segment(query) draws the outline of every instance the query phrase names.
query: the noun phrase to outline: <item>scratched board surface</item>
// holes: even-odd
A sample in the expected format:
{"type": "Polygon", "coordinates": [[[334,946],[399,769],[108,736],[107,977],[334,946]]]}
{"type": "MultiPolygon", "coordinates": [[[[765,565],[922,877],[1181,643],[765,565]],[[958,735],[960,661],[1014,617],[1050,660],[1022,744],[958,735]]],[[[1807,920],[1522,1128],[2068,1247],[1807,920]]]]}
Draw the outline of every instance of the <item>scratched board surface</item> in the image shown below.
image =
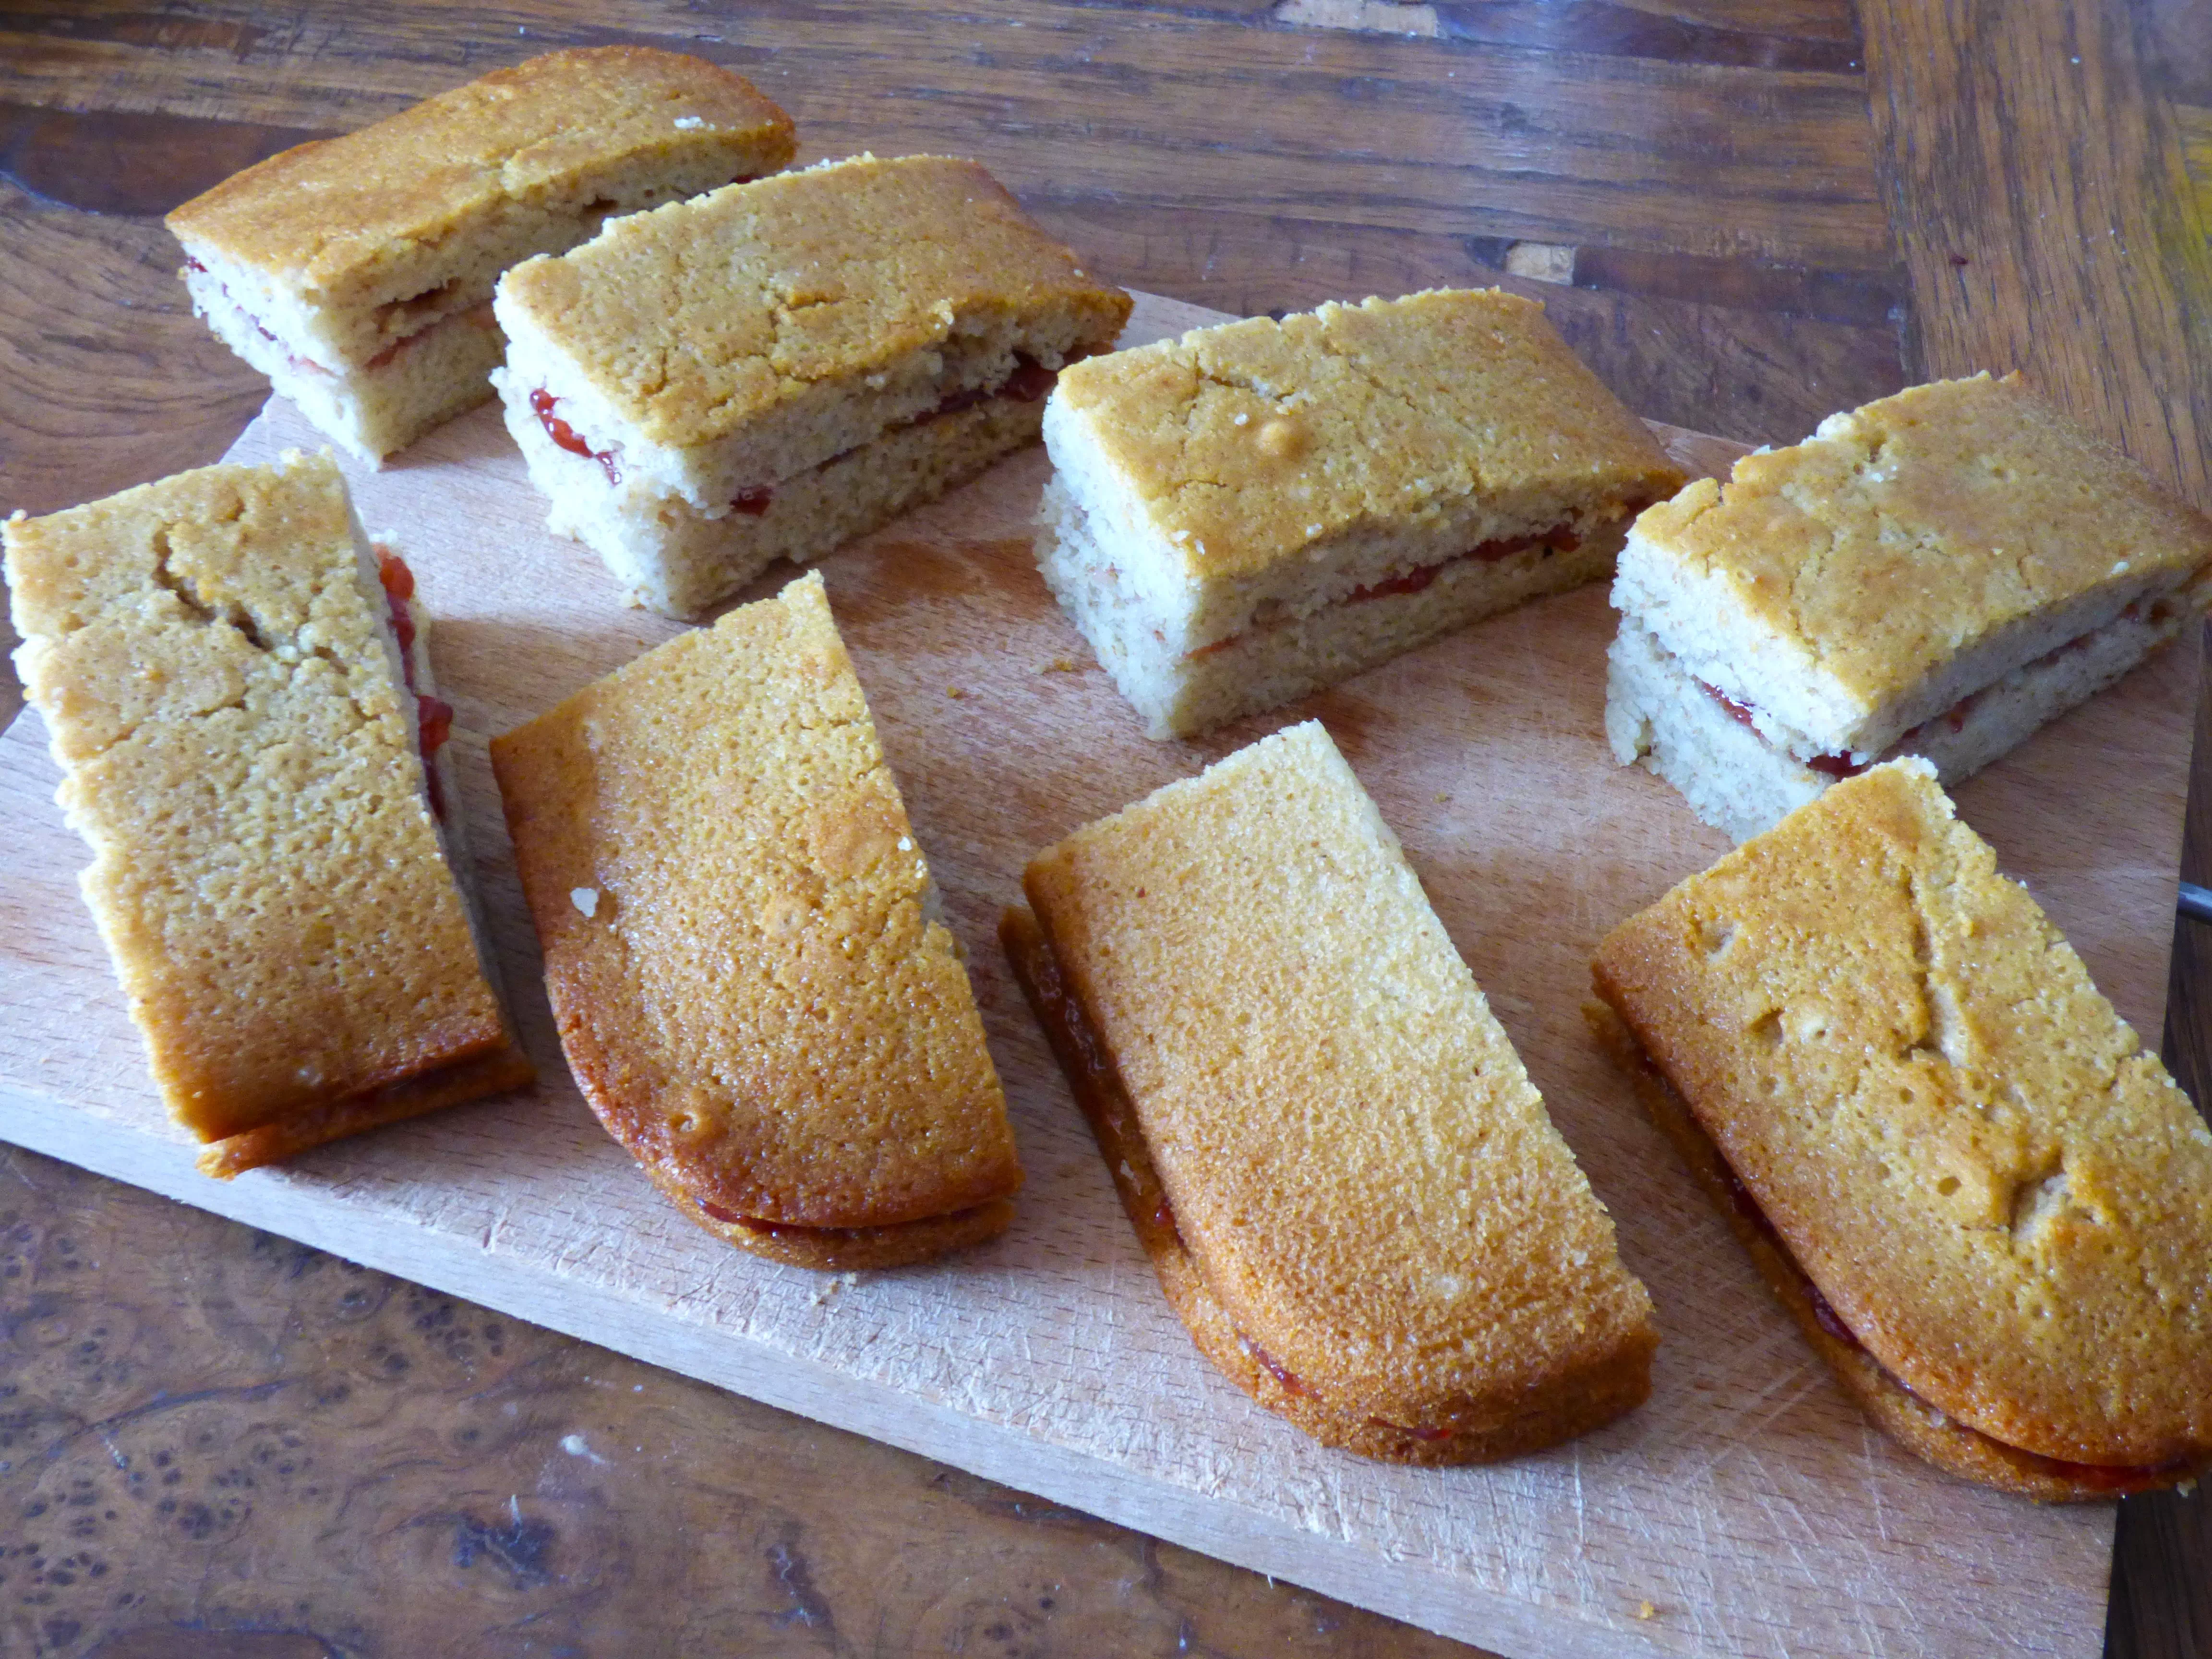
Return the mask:
{"type": "MultiPolygon", "coordinates": [[[[42,726],[27,713],[0,740],[0,1136],[1507,1654],[2094,1654],[2100,1644],[2112,1525],[2110,1509],[2041,1510],[1957,1483],[1918,1464],[1868,1427],[1808,1350],[1583,1031],[1588,955],[1607,927],[1726,848],[1662,784],[1613,763],[1601,740],[1603,654],[1612,626],[1601,586],[1537,603],[1200,744],[1149,744],[1036,575],[1026,533],[1047,465],[1037,451],[823,563],[832,600],[971,969],[1029,1176],[1015,1229],[994,1245],[927,1268],[833,1279],[735,1253],[676,1218],[592,1119],[561,1064],[483,744],[680,628],[622,605],[592,556],[544,532],[542,505],[490,410],[436,433],[383,472],[344,462],[371,532],[392,532],[417,568],[441,690],[458,706],[461,811],[491,927],[542,1081],[532,1091],[416,1121],[225,1184],[203,1180],[160,1108],[74,878],[86,854],[61,823],[42,726]],[[1319,716],[1380,804],[1620,1228],[1623,1256],[1651,1287],[1663,1336],[1650,1402],[1620,1423],[1551,1452],[1491,1468],[1408,1472],[1323,1450],[1249,1401],[1200,1360],[1159,1294],[1086,1132],[996,951],[994,921],[1037,847],[1284,724],[1319,716]]],[[[1960,793],[1962,811],[2031,886],[2138,1030],[2159,1030],[2197,664],[2177,649],[2046,731],[1960,793]]],[[[232,452],[254,460],[319,441],[288,404],[273,401],[232,452]]],[[[1144,297],[1131,343],[1218,317],[1144,297]]],[[[1661,434],[1698,471],[1725,465],[1738,447],[1668,428],[1661,434]]]]}

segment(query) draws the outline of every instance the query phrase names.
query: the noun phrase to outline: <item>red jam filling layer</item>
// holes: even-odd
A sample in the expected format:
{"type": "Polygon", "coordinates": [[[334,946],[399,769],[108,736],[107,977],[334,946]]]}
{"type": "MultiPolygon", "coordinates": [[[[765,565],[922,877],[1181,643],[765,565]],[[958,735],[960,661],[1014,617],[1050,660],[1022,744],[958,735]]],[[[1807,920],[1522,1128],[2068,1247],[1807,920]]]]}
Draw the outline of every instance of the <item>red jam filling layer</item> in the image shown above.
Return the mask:
{"type": "MultiPolygon", "coordinates": [[[[1354,590],[1336,603],[1348,605],[1414,593],[1425,590],[1446,570],[1468,562],[1493,563],[1540,546],[1547,556],[1555,552],[1572,552],[1580,544],[1579,535],[1564,525],[1534,535],[1488,540],[1461,555],[1354,590]]],[[[1187,659],[1200,659],[1227,649],[1243,641],[1256,630],[1246,629],[1187,653],[1187,659]]]]}
{"type": "MultiPolygon", "coordinates": [[[[1847,754],[1822,754],[1803,760],[1802,763],[1810,769],[1838,780],[1856,776],[1867,770],[1871,763],[1856,762],[1847,754]]],[[[1734,719],[1755,732],[1757,729],[1754,715],[1749,708],[1731,699],[1714,686],[1700,680],[1697,683],[1707,695],[1734,719]]]]}
{"type": "Polygon", "coordinates": [[[842,1232],[854,1231],[849,1229],[829,1229],[775,1222],[740,1214],[701,1200],[695,1200],[702,1212],[722,1223],[741,1226],[747,1230],[767,1237],[810,1239],[828,1232],[842,1232]]]}
{"type": "MultiPolygon", "coordinates": [[[[932,409],[885,430],[893,431],[917,426],[963,411],[994,398],[1006,398],[1024,402],[1035,402],[1048,394],[1056,382],[1057,373],[1025,354],[1017,354],[1016,368],[1006,380],[991,387],[974,388],[950,394],[932,409]]],[[[742,489],[731,501],[732,511],[750,516],[760,516],[767,512],[774,496],[774,485],[757,485],[742,489]]],[[[819,465],[828,466],[855,452],[849,449],[819,465]]]]}
{"type": "Polygon", "coordinates": [[[489,301],[468,310],[444,319],[395,340],[364,363],[364,369],[373,371],[386,366],[405,350],[448,325],[465,322],[481,329],[488,330],[497,326],[492,302],[489,301]]]}
{"type": "Polygon", "coordinates": [[[1285,1368],[1249,1335],[1240,1331],[1237,1334],[1238,1346],[1260,1366],[1270,1374],[1286,1392],[1297,1397],[1319,1399],[1318,1395],[1298,1377],[1285,1368]]]}
{"type": "MultiPolygon", "coordinates": [[[[1814,1320],[1829,1336],[1867,1355],[1888,1384],[1933,1410],[1942,1410],[1915,1393],[1875,1358],[1797,1264],[1785,1243],[1741,1179],[1724,1163],[1732,1201],[1737,1212],[1756,1226],[1796,1271],[1808,1297],[1814,1320]]],[[[2185,1458],[2150,1466],[2108,1466],[2084,1464],[2049,1457],[1981,1435],[2009,1454],[2029,1461],[2037,1472],[2071,1484],[2109,1492],[2155,1484],[2186,1472],[2194,1460],[2185,1458]]],[[[1980,1435],[1981,1431],[1959,1424],[1967,1432],[1980,1435]]]]}
{"type": "Polygon", "coordinates": [[[619,484],[621,477],[611,451],[596,451],[563,419],[553,412],[559,400],[542,386],[530,393],[530,406],[554,445],[567,453],[599,461],[611,485],[619,484]]]}
{"type": "Polygon", "coordinates": [[[413,653],[416,629],[407,602],[413,598],[416,584],[411,570],[403,559],[380,544],[375,547],[380,582],[386,592],[391,623],[398,643],[405,687],[416,697],[419,747],[423,763],[428,798],[434,815],[441,818],[447,816],[440,780],[431,763],[439,749],[449,739],[455,710],[442,699],[421,693],[416,687],[413,653]]]}

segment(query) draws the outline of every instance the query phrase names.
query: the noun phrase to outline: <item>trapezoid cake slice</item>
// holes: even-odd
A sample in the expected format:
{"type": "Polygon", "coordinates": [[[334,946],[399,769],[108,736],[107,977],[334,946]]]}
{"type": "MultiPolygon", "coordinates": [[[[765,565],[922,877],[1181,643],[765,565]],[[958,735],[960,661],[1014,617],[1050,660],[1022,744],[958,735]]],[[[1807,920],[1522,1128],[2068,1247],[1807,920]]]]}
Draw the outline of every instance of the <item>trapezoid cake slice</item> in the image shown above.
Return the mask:
{"type": "Polygon", "coordinates": [[[1001,1091],[954,938],[935,913],[934,890],[817,574],[680,635],[493,743],[492,753],[564,1050],[585,1096],[609,1130],[685,1215],[731,1243],[780,1260],[820,1268],[896,1267],[995,1236],[1007,1226],[1021,1176],[1001,1091]]]}
{"type": "Polygon", "coordinates": [[[1385,823],[1322,728],[1310,723],[1279,733],[1068,837],[1032,860],[1024,881],[1030,908],[1009,911],[1000,936],[1093,1129],[1140,1241],[1200,1352],[1255,1399],[1323,1443],[1389,1462],[1447,1465],[1514,1456],[1599,1426],[1643,1401],[1657,1338],[1645,1289],[1619,1261],[1613,1227],[1385,823]]]}
{"type": "Polygon", "coordinates": [[[860,155],[744,185],[617,222],[571,254],[522,264],[501,280],[495,308],[512,343],[499,384],[507,423],[550,508],[550,527],[585,542],[605,559],[630,601],[672,616],[697,616],[782,558],[804,564],[943,493],[1037,436],[1043,397],[1065,364],[1111,347],[1131,309],[1128,295],[1085,274],[1073,252],[1046,237],[981,166],[953,157],[860,155]]]}
{"type": "Polygon", "coordinates": [[[1997,873],[1991,848],[1955,817],[1927,761],[1906,757],[1840,783],[1610,933],[1594,962],[1599,1030],[1808,1338],[1869,1414],[1919,1455],[1960,1476],[2045,1501],[2104,1497],[2175,1484],[2212,1468],[2212,1133],[2160,1064],[2117,1014],[2026,890],[1997,873]]]}
{"type": "Polygon", "coordinates": [[[1826,421],[1804,444],[1741,458],[1727,483],[1701,479],[1636,521],[1612,593],[1622,621],[1611,653],[1606,724],[1616,758],[1642,764],[1674,785],[1703,819],[1741,839],[1766,828],[1838,780],[1901,753],[1930,759],[1947,785],[1962,781],[2175,638],[2212,603],[2212,523],[2159,487],[2142,467],[2033,395],[2019,376],[1980,377],[1918,386],[1826,421]]]}

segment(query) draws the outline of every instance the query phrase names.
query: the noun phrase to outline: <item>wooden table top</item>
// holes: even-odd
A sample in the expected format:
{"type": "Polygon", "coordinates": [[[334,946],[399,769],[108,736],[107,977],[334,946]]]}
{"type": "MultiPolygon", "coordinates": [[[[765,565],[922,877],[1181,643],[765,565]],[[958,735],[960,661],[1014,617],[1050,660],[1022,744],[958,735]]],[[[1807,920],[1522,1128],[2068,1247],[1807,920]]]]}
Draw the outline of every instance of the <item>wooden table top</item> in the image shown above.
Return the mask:
{"type": "MultiPolygon", "coordinates": [[[[350,128],[495,66],[561,46],[638,41],[702,53],[745,72],[795,115],[805,161],[866,149],[975,155],[1112,280],[1243,313],[1431,286],[1501,283],[1546,301],[1567,339],[1642,415],[1751,441],[1793,442],[1828,413],[1929,377],[2018,366],[2205,508],[2212,495],[2212,32],[2187,0],[2000,9],[1990,0],[1662,0],[1406,4],[1383,0],[978,0],[964,8],[511,0],[505,6],[32,0],[0,7],[0,510],[48,511],[216,458],[268,394],[190,315],[161,214],[234,170],[301,138],[350,128]]],[[[0,1148],[0,1653],[156,1656],[683,1652],[1423,1654],[1474,1650],[20,1151],[0,1148]]],[[[2122,1505],[2108,1651],[2167,1659],[2212,1651],[2212,1526],[2204,1500],[2160,1495],[2122,1505]]],[[[2178,935],[2166,1054],[2192,1095],[2212,1073],[2212,941],[2178,935]]],[[[2212,750],[2201,744],[2184,876],[2211,879],[2212,750]]]]}

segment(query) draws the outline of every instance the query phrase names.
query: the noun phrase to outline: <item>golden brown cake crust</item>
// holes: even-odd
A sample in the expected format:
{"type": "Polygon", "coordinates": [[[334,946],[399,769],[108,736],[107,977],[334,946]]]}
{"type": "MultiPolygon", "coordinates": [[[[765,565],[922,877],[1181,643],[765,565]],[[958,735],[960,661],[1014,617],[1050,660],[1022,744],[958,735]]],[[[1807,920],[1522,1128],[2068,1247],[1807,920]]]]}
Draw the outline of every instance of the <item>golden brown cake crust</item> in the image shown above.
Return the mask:
{"type": "Polygon", "coordinates": [[[1016,1210],[1012,1199],[1000,1199],[951,1213],[881,1226],[848,1228],[814,1228],[730,1218],[708,1212],[686,1189],[672,1182],[662,1170],[648,1165],[647,1172],[655,1185],[688,1219],[726,1243],[781,1263],[822,1272],[876,1271],[918,1264],[994,1239],[1010,1226],[1016,1210]]]}
{"type": "Polygon", "coordinates": [[[817,574],[680,636],[493,743],[492,753],[564,1047],[586,1099],[656,1182],[732,1216],[811,1228],[880,1227],[950,1215],[1010,1196],[1021,1180],[1003,1097],[951,934],[926,914],[928,875],[817,574]]]}
{"type": "Polygon", "coordinates": [[[2107,1501],[2129,1493],[2171,1486],[2198,1477],[2212,1468],[2212,1450],[2195,1460],[2137,1470],[2103,1472],[2051,1460],[2004,1444],[1956,1422],[1905,1389],[1857,1342],[1844,1340],[1822,1323],[1817,1291],[1758,1212],[1686,1103],[1644,1054],[1625,1023],[1601,1001],[1584,1005],[1593,1035],[1632,1083],[1654,1122],[1668,1138],[1799,1329],[1865,1413],[1916,1455],[1954,1475],[2041,1503],[2107,1501]]]}
{"type": "Polygon", "coordinates": [[[1126,1090],[1066,985],[1044,933],[1030,910],[1014,906],[1002,918],[1000,939],[1093,1133],[1125,1210],[1170,1303],[1203,1355],[1248,1395],[1322,1443],[1382,1461],[1425,1467],[1488,1462],[1518,1455],[1595,1429],[1640,1403],[1648,1395],[1650,1348],[1610,1358],[1589,1376],[1566,1378],[1509,1420],[1433,1426],[1398,1424],[1330,1404],[1241,1331],[1212,1291],[1183,1242],[1126,1090]]]}
{"type": "Polygon", "coordinates": [[[443,1067],[295,1113],[281,1120],[215,1142],[199,1155],[196,1165],[202,1173],[223,1180],[368,1129],[527,1085],[534,1079],[534,1069],[520,1049],[502,1044],[443,1067]]]}
{"type": "Polygon", "coordinates": [[[81,880],[148,1046],[155,1082],[178,1120],[207,1141],[263,1129],[283,1142],[313,1113],[509,1047],[501,1009],[483,974],[426,799],[413,697],[402,684],[381,592],[354,526],[341,474],[326,454],[270,468],[225,465],[188,472],[52,516],[7,525],[8,572],[22,647],[16,659],[67,775],[59,799],[95,856],[81,880]]]}
{"type": "Polygon", "coordinates": [[[380,265],[402,263],[514,201],[568,187],[606,166],[713,148],[728,151],[731,178],[781,168],[793,153],[791,120],[743,77],[699,58],[644,47],[617,46],[561,51],[494,72],[351,133],[295,147],[242,172],[173,210],[166,222],[179,240],[204,244],[229,260],[269,271],[307,293],[355,284],[380,265]]]}
{"type": "Polygon", "coordinates": [[[1127,480],[1163,534],[1183,545],[1194,581],[1249,575],[1356,526],[1398,522],[1412,503],[1480,493],[1504,516],[1544,528],[1601,501],[1643,504],[1671,495],[1684,480],[1647,429],[1561,342],[1538,303],[1494,290],[1441,290],[1227,325],[1073,365],[1061,374],[1054,396],[1089,425],[1107,462],[1127,480]]]}
{"type": "Polygon", "coordinates": [[[1715,579],[1761,632],[1806,653],[1860,707],[1875,708],[1910,690],[1966,646],[2014,620],[2065,607],[2125,572],[2194,580],[2212,564],[2212,522],[2159,487],[2140,465],[2033,395],[2021,375],[1984,375],[1912,388],[1830,420],[1805,444],[1743,456],[1725,483],[1702,479],[1639,519],[1636,533],[1687,575],[1715,579]]]}
{"type": "Polygon", "coordinates": [[[599,393],[649,442],[686,448],[727,435],[811,385],[862,378],[1006,318],[1024,327],[1046,313],[1075,313],[1091,349],[1110,344],[1131,308],[1127,295],[1084,275],[1072,251],[1046,237],[981,165],[952,157],[860,158],[772,177],[624,222],[561,258],[530,261],[507,274],[500,302],[560,343],[599,393]]]}
{"type": "Polygon", "coordinates": [[[2212,1132],[2091,983],[2080,961],[2022,889],[1996,874],[1991,850],[1955,817],[1923,763],[1904,761],[1845,781],[1613,931],[1600,947],[1593,978],[1768,1218],[1790,1255],[1878,1363],[1920,1400],[2006,1446],[2075,1463],[2143,1467],[2201,1461],[2212,1443],[2212,1132]]]}
{"type": "Polygon", "coordinates": [[[1547,1401],[1572,1410],[1583,1390],[1638,1397],[1656,1339],[1645,1291],[1619,1263],[1612,1226],[1371,804],[1317,724],[1275,736],[1049,848],[1030,865],[1024,887],[1069,993],[1127,1091],[1196,1270],[1231,1322],[1318,1399],[1364,1420],[1480,1436],[1505,1433],[1547,1401]]]}

